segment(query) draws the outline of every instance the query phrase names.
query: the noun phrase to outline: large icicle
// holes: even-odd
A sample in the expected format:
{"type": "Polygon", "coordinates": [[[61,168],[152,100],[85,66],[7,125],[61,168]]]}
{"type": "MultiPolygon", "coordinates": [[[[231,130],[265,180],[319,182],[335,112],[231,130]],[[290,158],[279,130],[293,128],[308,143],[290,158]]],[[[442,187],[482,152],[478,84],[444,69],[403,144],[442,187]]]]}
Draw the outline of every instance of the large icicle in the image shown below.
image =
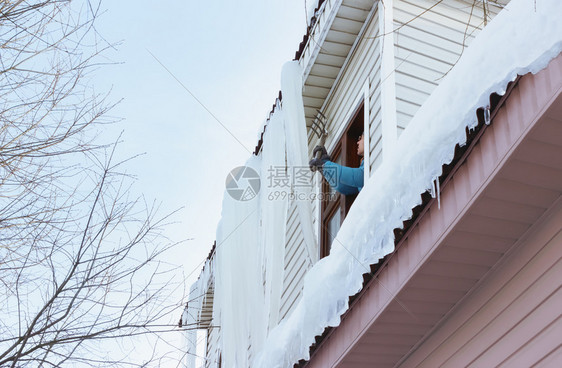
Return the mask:
{"type": "MultiPolygon", "coordinates": [[[[265,295],[264,305],[268,315],[268,319],[262,332],[266,333],[277,325],[279,320],[279,314],[283,283],[288,199],[284,197],[278,196],[278,191],[286,189],[280,183],[278,175],[280,173],[282,178],[287,177],[285,129],[284,115],[278,104],[275,113],[271,116],[264,135],[261,155],[262,159],[261,177],[263,185],[260,195],[261,207],[261,241],[264,252],[263,267],[265,295]]],[[[255,349],[259,350],[258,342],[263,343],[266,337],[266,335],[257,338],[255,349]]]]}
{"type": "MultiPolygon", "coordinates": [[[[221,219],[217,229],[216,250],[215,289],[215,305],[213,319],[220,322],[223,364],[227,367],[248,367],[248,350],[251,331],[257,322],[265,320],[263,307],[259,304],[263,299],[263,287],[260,267],[256,267],[262,259],[259,244],[259,196],[252,199],[243,201],[232,198],[226,191],[223,198],[221,219]]],[[[259,173],[261,163],[259,157],[252,157],[244,164],[259,173]]]]}
{"type": "Polygon", "coordinates": [[[427,190],[441,173],[442,165],[452,160],[456,143],[465,143],[465,128],[473,126],[475,110],[487,105],[490,93],[504,93],[507,83],[528,72],[536,73],[545,67],[562,50],[562,4],[557,0],[539,0],[535,1],[525,0],[513,0],[475,39],[459,61],[419,110],[399,139],[395,152],[379,169],[376,176],[371,177],[355,201],[333,244],[332,253],[318,262],[306,275],[302,297],[292,314],[270,333],[265,348],[257,355],[253,367],[274,368],[290,367],[300,359],[309,359],[309,347],[326,326],[338,326],[341,314],[348,308],[348,298],[362,287],[362,273],[369,271],[367,266],[394,249],[393,229],[402,227],[402,221],[411,217],[411,209],[420,203],[420,194],[427,190]]]}
{"type": "Polygon", "coordinates": [[[256,197],[248,201],[235,201],[226,191],[223,200],[222,216],[217,231],[214,313],[214,319],[220,322],[223,365],[227,367],[249,367],[249,347],[255,352],[262,347],[269,330],[278,324],[280,304],[283,283],[285,243],[288,197],[275,193],[288,188],[279,188],[275,185],[277,176],[287,171],[286,162],[285,127],[283,111],[278,105],[268,124],[263,139],[262,151],[258,157],[251,157],[245,164],[255,170],[260,176],[260,191],[256,197]]]}
{"type": "MultiPolygon", "coordinates": [[[[285,116],[285,124],[289,166],[294,169],[300,168],[307,169],[309,160],[308,153],[308,142],[302,94],[302,70],[297,61],[291,61],[286,63],[283,67],[281,80],[283,103],[283,109],[285,116]]],[[[299,221],[303,234],[308,255],[312,263],[316,262],[319,256],[316,245],[315,233],[313,227],[311,198],[312,188],[312,184],[308,186],[294,186],[293,190],[296,201],[299,217],[299,221]]]]}

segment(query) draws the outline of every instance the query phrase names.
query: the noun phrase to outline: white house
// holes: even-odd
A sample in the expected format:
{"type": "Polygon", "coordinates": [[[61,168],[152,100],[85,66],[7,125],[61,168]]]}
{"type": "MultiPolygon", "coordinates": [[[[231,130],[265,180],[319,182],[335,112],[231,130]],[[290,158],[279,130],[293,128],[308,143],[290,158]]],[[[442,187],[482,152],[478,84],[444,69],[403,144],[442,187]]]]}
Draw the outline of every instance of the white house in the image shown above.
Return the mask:
{"type": "Polygon", "coordinates": [[[194,334],[197,329],[206,330],[205,367],[454,367],[465,366],[554,367],[562,352],[562,327],[560,323],[562,224],[562,57],[562,32],[558,20],[562,5],[553,0],[476,1],[320,0],[311,25],[292,63],[284,69],[283,89],[266,123],[247,170],[236,173],[233,184],[252,183],[254,171],[260,179],[259,193],[238,201],[226,193],[216,241],[199,278],[193,286],[182,321],[194,354],[194,334]],[[345,196],[334,193],[320,174],[312,175],[306,164],[319,140],[322,127],[327,131],[325,145],[333,160],[345,166],[359,166],[360,159],[355,152],[357,137],[364,132],[364,188],[359,195],[345,196]]]}

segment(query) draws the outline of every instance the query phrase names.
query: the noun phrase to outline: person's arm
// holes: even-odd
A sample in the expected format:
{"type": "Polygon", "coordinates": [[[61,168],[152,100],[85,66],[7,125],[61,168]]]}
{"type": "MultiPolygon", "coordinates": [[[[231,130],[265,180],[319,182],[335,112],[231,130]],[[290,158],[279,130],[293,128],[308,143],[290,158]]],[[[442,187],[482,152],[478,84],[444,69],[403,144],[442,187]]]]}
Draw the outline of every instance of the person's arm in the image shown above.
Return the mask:
{"type": "Polygon", "coordinates": [[[362,188],[364,183],[364,177],[363,164],[358,168],[352,168],[340,165],[330,161],[326,161],[323,168],[323,174],[326,179],[333,188],[344,195],[355,194],[359,192],[360,188],[362,188]]]}

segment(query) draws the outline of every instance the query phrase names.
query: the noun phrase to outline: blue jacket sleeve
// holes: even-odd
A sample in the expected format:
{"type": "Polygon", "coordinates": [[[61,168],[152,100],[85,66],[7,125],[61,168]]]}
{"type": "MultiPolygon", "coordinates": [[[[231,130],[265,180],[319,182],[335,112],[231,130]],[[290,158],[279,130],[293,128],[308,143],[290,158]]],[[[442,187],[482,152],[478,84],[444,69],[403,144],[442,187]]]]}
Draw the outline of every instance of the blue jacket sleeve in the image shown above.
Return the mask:
{"type": "Polygon", "coordinates": [[[340,165],[330,161],[326,161],[323,168],[323,175],[331,186],[337,191],[345,195],[356,194],[362,189],[364,182],[364,176],[363,161],[359,168],[352,168],[340,165]]]}

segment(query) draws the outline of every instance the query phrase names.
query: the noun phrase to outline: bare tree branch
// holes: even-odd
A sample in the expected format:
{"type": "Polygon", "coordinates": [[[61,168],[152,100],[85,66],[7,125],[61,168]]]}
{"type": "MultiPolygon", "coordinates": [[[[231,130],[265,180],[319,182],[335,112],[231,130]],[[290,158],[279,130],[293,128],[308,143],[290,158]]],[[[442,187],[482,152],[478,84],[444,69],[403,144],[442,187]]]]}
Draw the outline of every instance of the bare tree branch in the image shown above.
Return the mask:
{"type": "Polygon", "coordinates": [[[136,356],[123,347],[141,337],[163,341],[161,335],[178,329],[171,321],[178,308],[171,295],[174,288],[173,269],[159,259],[174,245],[164,237],[162,231],[170,217],[158,217],[156,205],[146,205],[142,197],[131,197],[131,176],[123,172],[125,162],[116,160],[115,154],[120,138],[113,144],[99,143],[99,136],[103,125],[109,122],[107,114],[114,105],[106,96],[93,93],[88,83],[92,70],[104,64],[98,61],[105,50],[115,47],[101,37],[94,26],[100,14],[100,3],[86,0],[51,0],[33,1],[18,0],[0,2],[0,286],[0,303],[3,313],[0,319],[0,367],[119,366],[157,366],[162,358],[156,348],[146,356],[136,356]]]}

